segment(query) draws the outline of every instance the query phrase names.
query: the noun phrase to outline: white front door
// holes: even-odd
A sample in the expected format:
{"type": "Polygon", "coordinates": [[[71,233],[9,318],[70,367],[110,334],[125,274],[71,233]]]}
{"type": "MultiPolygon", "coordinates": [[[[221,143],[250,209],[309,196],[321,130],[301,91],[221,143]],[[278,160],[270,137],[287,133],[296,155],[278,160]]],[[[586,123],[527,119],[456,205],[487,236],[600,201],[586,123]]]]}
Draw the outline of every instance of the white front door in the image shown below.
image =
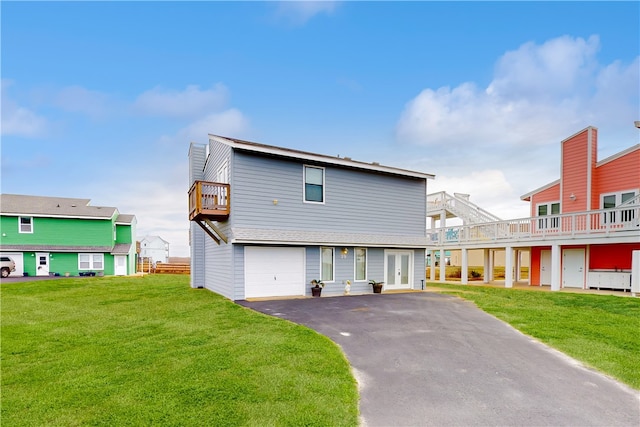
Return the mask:
{"type": "Polygon", "coordinates": [[[49,276],[49,253],[35,253],[36,263],[36,276],[49,276]]]}
{"type": "Polygon", "coordinates": [[[256,297],[297,296],[304,296],[306,291],[305,276],[305,249],[296,247],[255,247],[249,246],[244,248],[245,262],[245,298],[256,297]]]}
{"type": "Polygon", "coordinates": [[[385,251],[385,283],[384,290],[403,289],[411,289],[413,266],[413,251],[385,251]]]}
{"type": "Polygon", "coordinates": [[[540,263],[540,285],[551,285],[551,250],[541,250],[540,255],[541,262],[540,263]]]}
{"type": "Polygon", "coordinates": [[[127,273],[126,256],[120,255],[116,255],[114,258],[115,265],[115,269],[114,274],[117,275],[126,275],[127,273]]]}
{"type": "Polygon", "coordinates": [[[585,249],[563,249],[562,270],[562,287],[584,288],[585,284],[585,249]]]}

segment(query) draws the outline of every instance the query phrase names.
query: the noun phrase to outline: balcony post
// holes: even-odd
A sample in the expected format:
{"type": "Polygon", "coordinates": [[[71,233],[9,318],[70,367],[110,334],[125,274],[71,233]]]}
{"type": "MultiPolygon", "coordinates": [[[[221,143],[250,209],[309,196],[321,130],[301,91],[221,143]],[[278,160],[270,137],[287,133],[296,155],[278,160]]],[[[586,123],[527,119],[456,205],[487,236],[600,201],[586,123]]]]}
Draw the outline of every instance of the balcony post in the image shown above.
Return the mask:
{"type": "Polygon", "coordinates": [[[561,263],[561,252],[559,244],[552,244],[551,249],[551,291],[560,291],[561,263]]]}
{"type": "Polygon", "coordinates": [[[490,272],[491,268],[490,259],[490,249],[485,249],[483,250],[484,260],[484,264],[483,283],[485,283],[486,284],[490,282],[490,272]]]}
{"type": "Polygon", "coordinates": [[[445,253],[445,249],[441,247],[440,252],[440,263],[439,267],[440,273],[439,281],[441,282],[445,282],[446,280],[446,271],[445,264],[446,266],[445,253]]]}
{"type": "Polygon", "coordinates": [[[468,284],[468,249],[466,248],[462,248],[461,251],[461,284],[468,284]]]}
{"type": "Polygon", "coordinates": [[[505,249],[505,288],[513,288],[513,248],[508,245],[505,249]]]}

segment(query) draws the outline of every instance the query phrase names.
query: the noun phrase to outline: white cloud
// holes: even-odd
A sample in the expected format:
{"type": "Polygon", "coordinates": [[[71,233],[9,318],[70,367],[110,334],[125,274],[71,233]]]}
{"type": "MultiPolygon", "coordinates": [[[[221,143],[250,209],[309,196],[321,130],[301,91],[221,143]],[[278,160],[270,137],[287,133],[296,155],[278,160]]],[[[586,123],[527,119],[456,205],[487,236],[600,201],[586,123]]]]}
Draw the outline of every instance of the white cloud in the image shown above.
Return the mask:
{"type": "Polygon", "coordinates": [[[279,1],[277,4],[276,16],[287,21],[296,26],[303,25],[316,15],[323,13],[329,15],[333,13],[337,9],[339,2],[337,1],[323,0],[319,1],[305,0],[300,1],[279,1]]]}
{"type": "Polygon", "coordinates": [[[100,118],[105,116],[114,110],[114,107],[109,105],[111,102],[111,96],[100,92],[90,90],[80,86],[70,86],[62,89],[53,95],[52,103],[63,110],[68,112],[81,113],[94,118],[100,118]]]}
{"type": "Polygon", "coordinates": [[[478,169],[466,174],[461,174],[448,176],[444,175],[438,176],[436,180],[429,182],[429,194],[444,191],[450,194],[459,193],[470,195],[469,201],[503,219],[519,218],[529,216],[528,204],[524,202],[516,203],[520,195],[502,170],[494,169],[478,169]]]}
{"type": "Polygon", "coordinates": [[[468,193],[474,203],[504,219],[529,216],[528,205],[520,200],[520,196],[559,178],[560,142],[591,124],[599,129],[599,150],[605,157],[637,143],[637,130],[633,128],[633,121],[637,120],[640,85],[640,57],[626,65],[618,61],[603,65],[596,58],[601,43],[596,35],[586,39],[563,36],[541,44],[525,43],[516,50],[505,53],[497,62],[493,79],[485,89],[470,81],[454,87],[426,88],[407,104],[397,124],[396,135],[404,148],[422,152],[412,160],[413,167],[436,174],[436,179],[429,184],[429,192],[440,191],[468,193]]]}
{"type": "MultiPolygon", "coordinates": [[[[170,256],[189,256],[189,241],[188,198],[187,194],[188,186],[188,167],[187,160],[179,161],[172,161],[162,164],[154,163],[150,169],[140,171],[134,181],[127,179],[119,182],[115,181],[103,192],[95,190],[101,186],[89,184],[86,189],[79,193],[91,194],[92,206],[114,206],[123,214],[135,214],[137,221],[137,238],[139,239],[147,235],[158,235],[170,243],[170,256]]],[[[183,155],[186,160],[186,147],[183,155]]]]}
{"type": "Polygon", "coordinates": [[[226,87],[219,83],[208,89],[202,91],[198,85],[189,85],[183,91],[167,90],[160,87],[156,87],[139,95],[133,106],[134,110],[143,114],[173,117],[198,117],[220,109],[226,104],[228,97],[228,92],[226,87]]]}
{"type": "Polygon", "coordinates": [[[621,126],[632,122],[637,108],[639,83],[638,76],[638,60],[626,66],[620,63],[603,66],[598,63],[596,56],[600,46],[598,37],[592,36],[588,40],[563,36],[539,45],[527,42],[514,51],[505,53],[497,62],[493,80],[485,90],[470,81],[453,88],[425,89],[407,104],[397,124],[397,136],[399,140],[420,145],[462,148],[472,143],[494,146],[543,145],[558,141],[589,125],[596,125],[600,117],[605,116],[621,126]]]}
{"type": "Polygon", "coordinates": [[[212,113],[193,122],[182,128],[175,135],[165,135],[160,138],[160,143],[164,146],[185,144],[191,142],[208,143],[208,134],[213,134],[238,138],[247,137],[250,128],[249,121],[239,110],[232,108],[221,112],[212,113]]]}
{"type": "Polygon", "coordinates": [[[9,80],[3,79],[1,84],[2,92],[1,100],[2,104],[1,113],[1,122],[0,129],[2,135],[8,135],[26,137],[37,137],[45,134],[48,129],[48,122],[46,119],[27,107],[19,106],[9,95],[9,89],[14,83],[9,80]]]}

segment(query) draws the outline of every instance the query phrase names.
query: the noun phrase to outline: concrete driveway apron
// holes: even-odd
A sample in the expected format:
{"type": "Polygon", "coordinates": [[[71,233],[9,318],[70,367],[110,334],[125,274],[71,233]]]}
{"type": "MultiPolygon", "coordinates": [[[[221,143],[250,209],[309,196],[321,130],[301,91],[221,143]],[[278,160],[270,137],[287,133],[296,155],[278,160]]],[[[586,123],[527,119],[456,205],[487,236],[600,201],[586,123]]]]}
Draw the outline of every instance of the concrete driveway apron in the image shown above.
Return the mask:
{"type": "Polygon", "coordinates": [[[609,378],[584,367],[578,362],[524,335],[469,303],[456,297],[428,292],[260,301],[240,301],[239,304],[264,313],[305,325],[327,336],[341,346],[351,364],[359,386],[361,426],[381,426],[640,426],[640,393],[609,378]]]}

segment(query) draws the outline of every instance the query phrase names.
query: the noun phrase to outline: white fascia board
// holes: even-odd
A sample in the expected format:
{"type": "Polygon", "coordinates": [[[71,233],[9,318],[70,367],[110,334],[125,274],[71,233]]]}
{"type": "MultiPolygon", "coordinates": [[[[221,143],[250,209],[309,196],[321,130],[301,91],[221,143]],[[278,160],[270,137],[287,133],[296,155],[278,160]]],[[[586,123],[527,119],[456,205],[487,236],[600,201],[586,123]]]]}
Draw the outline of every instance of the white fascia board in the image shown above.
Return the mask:
{"type": "Polygon", "coordinates": [[[305,246],[350,247],[371,247],[394,248],[400,248],[423,249],[427,246],[426,241],[424,245],[391,244],[373,243],[352,243],[323,241],[292,241],[270,240],[234,239],[230,239],[229,243],[232,244],[255,245],[272,245],[295,246],[305,246]]]}
{"type": "Polygon", "coordinates": [[[101,217],[91,216],[66,215],[44,214],[20,213],[15,213],[1,213],[2,216],[7,216],[22,217],[45,218],[50,218],[73,219],[78,219],[101,220],[109,220],[113,218],[113,216],[105,216],[101,217]]]}
{"type": "Polygon", "coordinates": [[[554,181],[521,196],[520,199],[524,201],[528,201],[528,199],[532,196],[538,193],[554,186],[560,183],[561,179],[557,179],[559,180],[554,181]]]}
{"type": "Polygon", "coordinates": [[[235,140],[231,140],[220,136],[209,134],[209,138],[225,144],[232,148],[242,150],[271,155],[290,158],[298,160],[312,161],[335,165],[372,171],[415,178],[426,179],[434,179],[436,175],[381,165],[377,163],[368,163],[359,161],[355,161],[348,158],[341,158],[319,154],[265,145],[257,143],[243,143],[235,140]]]}
{"type": "Polygon", "coordinates": [[[610,156],[596,163],[596,167],[599,167],[605,164],[622,157],[634,151],[639,150],[640,150],[640,144],[636,144],[636,145],[630,147],[624,150],[610,156]]]}

